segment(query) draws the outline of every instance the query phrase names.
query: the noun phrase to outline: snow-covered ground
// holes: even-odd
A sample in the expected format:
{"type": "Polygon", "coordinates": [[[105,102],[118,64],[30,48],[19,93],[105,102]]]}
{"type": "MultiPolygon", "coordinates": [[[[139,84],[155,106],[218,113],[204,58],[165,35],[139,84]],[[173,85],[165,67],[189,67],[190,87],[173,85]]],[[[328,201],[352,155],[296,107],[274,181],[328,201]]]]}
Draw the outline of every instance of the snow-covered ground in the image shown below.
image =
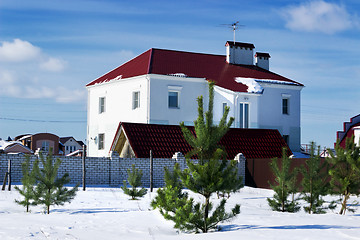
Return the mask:
{"type": "Polygon", "coordinates": [[[44,214],[41,206],[31,207],[32,213],[26,213],[25,208],[16,204],[13,200],[21,198],[16,190],[0,192],[0,239],[128,239],[204,239],[208,240],[223,239],[229,240],[234,239],[311,239],[360,239],[360,214],[354,213],[348,213],[344,216],[339,215],[335,212],[330,211],[326,214],[320,215],[310,215],[302,212],[291,214],[270,211],[265,198],[272,196],[273,192],[268,190],[245,187],[239,193],[232,195],[228,202],[228,206],[232,207],[235,203],[241,204],[241,214],[229,222],[221,223],[222,231],[203,234],[195,234],[179,233],[173,226],[172,222],[164,220],[157,210],[151,210],[149,201],[156,196],[156,192],[150,193],[140,200],[132,201],[118,188],[88,188],[85,192],[80,190],[75,198],[70,204],[52,207],[50,215],[44,214]]]}

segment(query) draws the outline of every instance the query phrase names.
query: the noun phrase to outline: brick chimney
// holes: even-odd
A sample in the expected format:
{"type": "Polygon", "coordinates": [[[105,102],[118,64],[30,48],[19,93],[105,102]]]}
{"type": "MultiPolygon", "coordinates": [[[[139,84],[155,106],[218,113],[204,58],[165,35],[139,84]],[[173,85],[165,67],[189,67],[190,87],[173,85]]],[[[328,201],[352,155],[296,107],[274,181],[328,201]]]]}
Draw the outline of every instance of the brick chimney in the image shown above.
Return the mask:
{"type": "Polygon", "coordinates": [[[264,69],[269,70],[269,60],[270,56],[269,53],[266,53],[256,52],[255,57],[255,62],[256,66],[257,66],[264,69]]]}
{"type": "Polygon", "coordinates": [[[236,64],[253,65],[253,50],[255,47],[253,44],[249,43],[243,43],[239,42],[227,41],[225,45],[226,47],[226,61],[231,64],[236,64]]]}

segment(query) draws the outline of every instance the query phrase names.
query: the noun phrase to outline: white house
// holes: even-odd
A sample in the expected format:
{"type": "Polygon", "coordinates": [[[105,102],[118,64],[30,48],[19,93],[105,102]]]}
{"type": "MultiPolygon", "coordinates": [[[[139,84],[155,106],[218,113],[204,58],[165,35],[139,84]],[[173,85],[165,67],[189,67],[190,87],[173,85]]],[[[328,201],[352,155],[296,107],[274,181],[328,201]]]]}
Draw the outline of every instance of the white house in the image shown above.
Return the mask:
{"type": "Polygon", "coordinates": [[[197,105],[196,98],[202,94],[207,101],[208,93],[208,81],[215,81],[214,110],[214,120],[219,121],[223,113],[224,106],[230,106],[230,116],[236,118],[233,127],[242,128],[278,129],[288,144],[292,151],[300,151],[300,92],[304,85],[269,71],[269,54],[257,52],[254,56],[254,44],[226,42],[226,55],[217,55],[158,49],[150,49],[138,56],[99,78],[87,84],[88,96],[87,142],[89,156],[108,156],[119,122],[128,122],[177,125],[182,121],[191,126],[197,117],[197,105]]]}
{"type": "Polygon", "coordinates": [[[63,148],[64,155],[66,155],[70,154],[74,152],[82,149],[84,144],[83,143],[82,141],[78,141],[76,140],[72,137],[61,137],[60,139],[60,143],[63,145],[64,149],[63,148]]]}

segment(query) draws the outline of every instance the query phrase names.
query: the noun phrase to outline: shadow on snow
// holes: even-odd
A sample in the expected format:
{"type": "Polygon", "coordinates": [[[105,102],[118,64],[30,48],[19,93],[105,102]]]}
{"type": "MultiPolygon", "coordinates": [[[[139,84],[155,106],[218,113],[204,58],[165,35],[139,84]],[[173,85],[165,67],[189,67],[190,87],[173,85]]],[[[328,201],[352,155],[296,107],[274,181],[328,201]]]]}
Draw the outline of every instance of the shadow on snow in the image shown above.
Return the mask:
{"type": "Polygon", "coordinates": [[[238,230],[255,229],[275,229],[288,230],[292,230],[296,229],[299,230],[304,229],[302,230],[311,229],[315,230],[332,229],[359,229],[360,227],[347,226],[333,225],[316,225],[318,224],[312,225],[292,225],[274,226],[270,226],[250,225],[241,225],[233,224],[231,225],[221,226],[223,232],[224,231],[234,231],[238,230]]]}
{"type": "Polygon", "coordinates": [[[76,214],[86,214],[103,213],[115,213],[124,212],[139,211],[135,209],[134,210],[128,209],[124,209],[106,208],[90,208],[88,209],[55,209],[51,210],[51,213],[55,213],[56,212],[61,213],[76,214]]]}

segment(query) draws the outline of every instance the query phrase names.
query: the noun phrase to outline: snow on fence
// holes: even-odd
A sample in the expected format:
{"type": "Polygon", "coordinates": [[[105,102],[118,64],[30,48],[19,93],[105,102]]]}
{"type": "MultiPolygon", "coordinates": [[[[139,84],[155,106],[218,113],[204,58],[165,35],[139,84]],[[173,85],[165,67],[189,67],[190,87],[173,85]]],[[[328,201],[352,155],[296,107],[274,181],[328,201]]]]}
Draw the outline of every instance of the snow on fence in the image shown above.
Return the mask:
{"type": "MultiPolygon", "coordinates": [[[[117,153],[113,153],[111,157],[85,157],[86,179],[86,184],[90,186],[118,186],[123,184],[123,180],[127,180],[127,169],[131,168],[132,164],[143,171],[142,183],[144,187],[150,187],[150,158],[120,158],[117,153]]],[[[186,163],[185,159],[181,153],[176,153],[171,159],[155,158],[153,160],[153,186],[155,188],[164,186],[164,167],[172,169],[177,161],[180,165],[181,170],[186,168],[186,163]]],[[[11,162],[11,180],[13,184],[20,184],[22,176],[21,163],[25,160],[25,156],[22,154],[0,154],[0,179],[4,177],[8,169],[8,163],[11,162]]],[[[82,183],[83,170],[82,167],[82,157],[53,156],[53,158],[60,158],[62,162],[58,172],[59,176],[67,172],[69,175],[71,180],[70,184],[82,183]]],[[[245,159],[240,154],[234,159],[238,161],[238,165],[239,175],[243,177],[243,183],[245,180],[245,159]]],[[[32,155],[31,154],[31,165],[38,156],[32,155]]]]}

